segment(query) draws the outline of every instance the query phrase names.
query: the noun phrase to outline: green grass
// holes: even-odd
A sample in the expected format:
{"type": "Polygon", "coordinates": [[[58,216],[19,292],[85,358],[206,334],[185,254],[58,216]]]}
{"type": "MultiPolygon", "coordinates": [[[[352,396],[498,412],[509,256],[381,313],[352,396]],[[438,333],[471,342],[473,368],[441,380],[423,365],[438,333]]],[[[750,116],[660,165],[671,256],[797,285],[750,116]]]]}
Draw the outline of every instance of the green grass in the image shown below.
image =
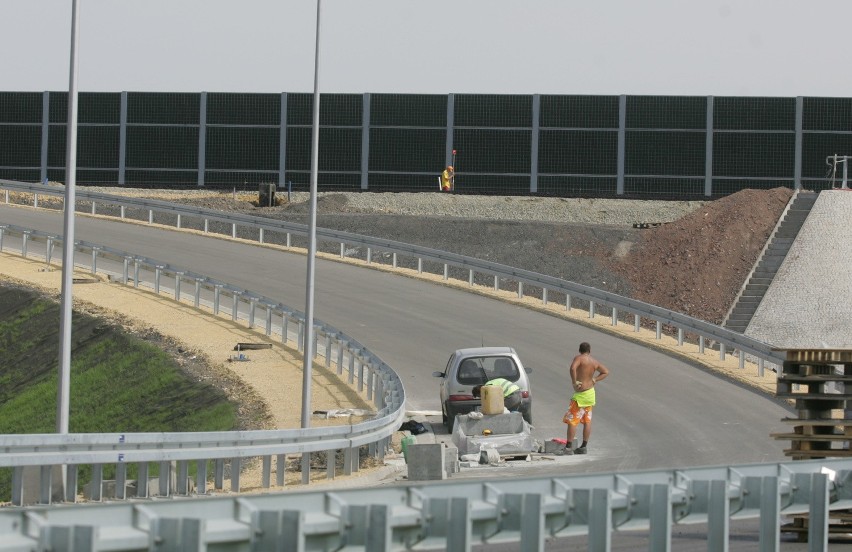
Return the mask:
{"type": "MultiPolygon", "coordinates": [[[[69,428],[70,433],[190,432],[232,430],[238,427],[237,408],[221,390],[192,378],[165,352],[156,346],[88,315],[74,313],[72,326],[71,374],[69,428]]],[[[57,394],[59,374],[59,305],[35,292],[11,287],[0,287],[0,434],[53,433],[57,426],[57,394]]],[[[8,470],[0,470],[0,500],[8,500],[11,478],[8,470]]]]}

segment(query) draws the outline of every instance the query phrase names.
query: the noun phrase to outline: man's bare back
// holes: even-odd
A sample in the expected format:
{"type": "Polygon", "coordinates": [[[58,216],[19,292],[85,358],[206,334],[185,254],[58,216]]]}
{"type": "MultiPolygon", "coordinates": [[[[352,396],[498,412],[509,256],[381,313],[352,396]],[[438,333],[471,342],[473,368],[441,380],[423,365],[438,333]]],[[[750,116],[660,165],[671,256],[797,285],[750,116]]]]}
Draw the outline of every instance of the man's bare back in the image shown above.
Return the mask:
{"type": "Polygon", "coordinates": [[[609,375],[609,370],[601,363],[592,357],[589,350],[588,352],[582,352],[574,357],[571,364],[570,369],[571,376],[575,392],[580,392],[592,388],[596,382],[604,379],[609,375]]]}

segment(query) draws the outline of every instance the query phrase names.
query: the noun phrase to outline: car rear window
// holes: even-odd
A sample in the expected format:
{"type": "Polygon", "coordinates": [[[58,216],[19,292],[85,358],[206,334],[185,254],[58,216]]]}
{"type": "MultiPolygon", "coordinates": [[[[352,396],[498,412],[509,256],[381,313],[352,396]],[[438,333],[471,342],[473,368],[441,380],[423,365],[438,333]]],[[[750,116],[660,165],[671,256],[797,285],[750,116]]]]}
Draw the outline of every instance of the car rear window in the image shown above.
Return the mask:
{"type": "Polygon", "coordinates": [[[496,378],[504,378],[511,381],[518,381],[520,374],[517,365],[511,357],[500,356],[494,357],[471,357],[464,360],[460,365],[458,370],[457,379],[459,383],[467,385],[479,385],[496,378]]]}

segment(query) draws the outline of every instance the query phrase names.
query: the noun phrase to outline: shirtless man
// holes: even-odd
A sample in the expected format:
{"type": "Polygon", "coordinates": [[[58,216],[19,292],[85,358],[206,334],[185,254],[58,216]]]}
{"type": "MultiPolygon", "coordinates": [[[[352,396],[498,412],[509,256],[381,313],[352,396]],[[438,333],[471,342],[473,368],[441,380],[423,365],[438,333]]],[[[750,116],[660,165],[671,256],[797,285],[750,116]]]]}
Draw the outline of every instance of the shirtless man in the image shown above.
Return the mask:
{"type": "Polygon", "coordinates": [[[570,373],[574,391],[568,411],[562,421],[567,424],[567,440],[564,454],[587,454],[587,445],[591,435],[592,411],[596,401],[595,394],[595,384],[603,380],[609,375],[609,371],[605,366],[590,355],[591,349],[589,342],[582,342],[579,347],[579,354],[573,358],[570,368],[570,373]],[[572,450],[577,425],[581,423],[584,425],[582,446],[572,450]]]}

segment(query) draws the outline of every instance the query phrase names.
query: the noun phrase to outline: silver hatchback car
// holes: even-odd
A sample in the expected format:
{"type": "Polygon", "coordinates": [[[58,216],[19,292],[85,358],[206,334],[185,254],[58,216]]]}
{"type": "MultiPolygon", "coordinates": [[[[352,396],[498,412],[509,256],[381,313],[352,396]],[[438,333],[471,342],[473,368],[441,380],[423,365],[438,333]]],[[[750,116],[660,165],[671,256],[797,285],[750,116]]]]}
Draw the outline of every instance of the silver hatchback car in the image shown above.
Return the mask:
{"type": "Polygon", "coordinates": [[[473,388],[495,378],[503,378],[513,382],[520,387],[522,402],[519,410],[527,422],[532,424],[532,406],[528,374],[532,371],[524,367],[515,350],[510,347],[482,347],[476,348],[459,349],[452,354],[444,371],[433,371],[433,376],[440,378],[440,396],[443,422],[448,431],[452,431],[456,415],[469,413],[477,409],[481,404],[481,400],[473,396],[473,388]]]}

